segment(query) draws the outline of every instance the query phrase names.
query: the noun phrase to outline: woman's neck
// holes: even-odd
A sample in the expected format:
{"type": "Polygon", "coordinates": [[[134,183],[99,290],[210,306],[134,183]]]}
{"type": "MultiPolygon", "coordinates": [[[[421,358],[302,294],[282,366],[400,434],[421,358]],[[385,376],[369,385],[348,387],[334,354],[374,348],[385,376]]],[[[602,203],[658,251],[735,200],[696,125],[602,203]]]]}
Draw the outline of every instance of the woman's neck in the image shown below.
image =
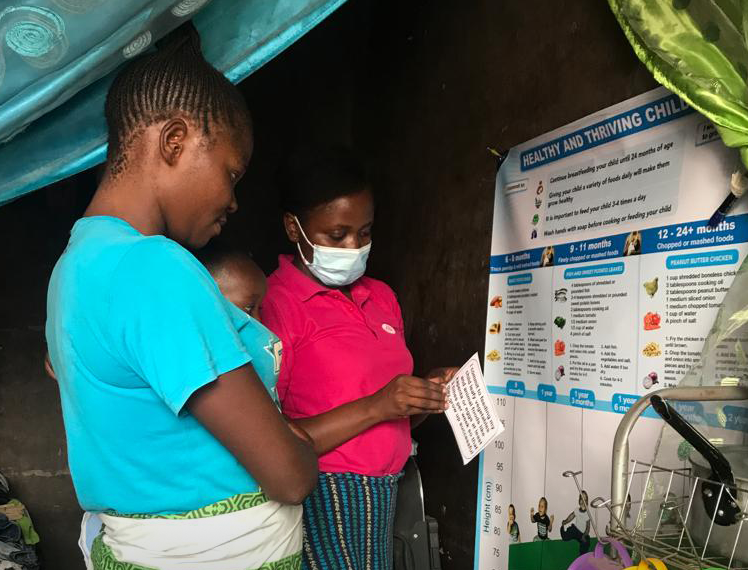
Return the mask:
{"type": "Polygon", "coordinates": [[[152,192],[131,180],[124,173],[114,181],[107,175],[97,189],[89,205],[84,213],[84,217],[99,216],[110,216],[124,220],[143,235],[164,235],[166,231],[166,225],[157,202],[154,197],[152,192]]]}

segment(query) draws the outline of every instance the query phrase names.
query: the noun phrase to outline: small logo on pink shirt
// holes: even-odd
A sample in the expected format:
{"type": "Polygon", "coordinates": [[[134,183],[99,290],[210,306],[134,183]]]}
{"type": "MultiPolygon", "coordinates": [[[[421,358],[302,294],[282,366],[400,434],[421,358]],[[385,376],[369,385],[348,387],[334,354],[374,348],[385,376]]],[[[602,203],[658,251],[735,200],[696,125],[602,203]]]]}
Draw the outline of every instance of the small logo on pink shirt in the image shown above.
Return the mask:
{"type": "Polygon", "coordinates": [[[383,323],[382,325],[382,329],[388,333],[391,334],[395,334],[396,332],[396,330],[390,325],[386,323],[383,323]]]}

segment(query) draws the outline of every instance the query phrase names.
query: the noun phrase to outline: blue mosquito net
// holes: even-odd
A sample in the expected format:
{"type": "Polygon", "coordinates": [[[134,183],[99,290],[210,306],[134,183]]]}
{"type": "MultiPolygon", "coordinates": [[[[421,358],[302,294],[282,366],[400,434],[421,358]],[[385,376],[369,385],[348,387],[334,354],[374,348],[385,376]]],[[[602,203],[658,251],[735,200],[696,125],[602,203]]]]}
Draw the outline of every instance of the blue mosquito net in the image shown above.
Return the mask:
{"type": "Polygon", "coordinates": [[[151,47],[159,39],[186,20],[192,18],[202,37],[203,50],[208,60],[236,84],[279,53],[336,9],[345,0],[0,0],[0,205],[101,162],[106,156],[106,128],[103,111],[106,92],[118,67],[151,47]]]}

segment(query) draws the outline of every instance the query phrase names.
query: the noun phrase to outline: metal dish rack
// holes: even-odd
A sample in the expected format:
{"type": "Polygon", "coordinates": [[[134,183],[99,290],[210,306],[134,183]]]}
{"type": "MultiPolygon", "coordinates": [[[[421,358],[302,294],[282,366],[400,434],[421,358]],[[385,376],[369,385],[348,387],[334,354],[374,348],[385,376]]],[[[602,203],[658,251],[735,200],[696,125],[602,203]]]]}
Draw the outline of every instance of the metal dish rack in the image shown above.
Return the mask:
{"type": "MultiPolygon", "coordinates": [[[[650,396],[656,394],[666,401],[723,401],[748,399],[748,387],[731,387],[686,387],[659,390],[641,399],[624,415],[615,436],[612,463],[611,499],[596,498],[588,505],[594,509],[606,509],[610,515],[610,523],[607,529],[608,535],[622,542],[639,559],[658,558],[664,562],[669,570],[703,570],[716,568],[730,570],[748,570],[748,552],[737,551],[741,536],[748,533],[748,489],[741,487],[727,487],[722,483],[695,477],[690,468],[670,469],[647,463],[629,460],[629,435],[636,421],[650,404],[650,396]],[[698,542],[689,530],[689,523],[693,518],[696,501],[702,501],[696,489],[705,483],[714,483],[713,489],[718,493],[717,506],[724,493],[745,497],[736,524],[738,525],[731,556],[715,555],[713,535],[718,507],[711,516],[711,523],[705,541],[698,542]],[[632,499],[632,489],[641,489],[641,498],[632,499]]],[[[578,486],[577,473],[567,471],[564,476],[573,477],[578,486]]],[[[594,533],[600,538],[599,530],[593,526],[594,533]]]]}
{"type": "MultiPolygon", "coordinates": [[[[748,499],[742,507],[743,512],[729,558],[715,554],[710,549],[710,535],[715,523],[712,517],[710,531],[705,542],[699,543],[689,532],[688,526],[695,500],[700,500],[696,491],[700,478],[692,476],[689,469],[667,469],[643,462],[631,461],[631,469],[628,473],[628,490],[636,478],[643,480],[644,495],[641,500],[627,502],[626,509],[630,511],[630,518],[624,514],[625,522],[615,516],[611,502],[598,498],[591,502],[592,508],[608,508],[611,515],[610,535],[637,553],[639,558],[654,557],[663,560],[670,570],[700,570],[708,568],[722,568],[732,570],[748,570],[748,564],[735,557],[739,554],[744,561],[746,553],[735,552],[743,531],[748,532],[748,516],[745,516],[748,499]],[[647,493],[657,488],[650,485],[651,478],[659,476],[669,481],[663,493],[647,493]],[[658,514],[649,520],[643,514],[646,508],[654,509],[658,514]]],[[[748,489],[739,489],[744,495],[748,489]]],[[[726,488],[720,484],[723,493],[726,488]]]]}

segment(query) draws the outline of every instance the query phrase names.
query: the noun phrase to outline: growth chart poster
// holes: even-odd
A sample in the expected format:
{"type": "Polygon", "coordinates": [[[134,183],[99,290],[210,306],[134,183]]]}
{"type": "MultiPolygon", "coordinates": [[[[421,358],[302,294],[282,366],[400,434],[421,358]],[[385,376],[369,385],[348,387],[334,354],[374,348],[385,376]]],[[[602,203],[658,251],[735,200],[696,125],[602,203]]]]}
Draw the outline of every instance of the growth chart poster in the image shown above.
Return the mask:
{"type": "MultiPolygon", "coordinates": [[[[513,148],[497,174],[496,182],[484,368],[485,379],[506,429],[481,455],[476,534],[476,570],[565,568],[583,550],[587,535],[604,531],[607,521],[602,512],[581,512],[578,487],[565,471],[580,472],[578,484],[589,498],[610,496],[611,454],[614,434],[623,413],[643,394],[675,384],[699,357],[707,333],[748,247],[748,215],[741,202],[717,228],[706,223],[729,191],[729,179],[738,162],[737,152],[725,148],[711,123],[666,89],[658,88],[513,148]]],[[[639,421],[631,439],[631,456],[651,460],[661,421],[649,416],[639,421]]]]}

